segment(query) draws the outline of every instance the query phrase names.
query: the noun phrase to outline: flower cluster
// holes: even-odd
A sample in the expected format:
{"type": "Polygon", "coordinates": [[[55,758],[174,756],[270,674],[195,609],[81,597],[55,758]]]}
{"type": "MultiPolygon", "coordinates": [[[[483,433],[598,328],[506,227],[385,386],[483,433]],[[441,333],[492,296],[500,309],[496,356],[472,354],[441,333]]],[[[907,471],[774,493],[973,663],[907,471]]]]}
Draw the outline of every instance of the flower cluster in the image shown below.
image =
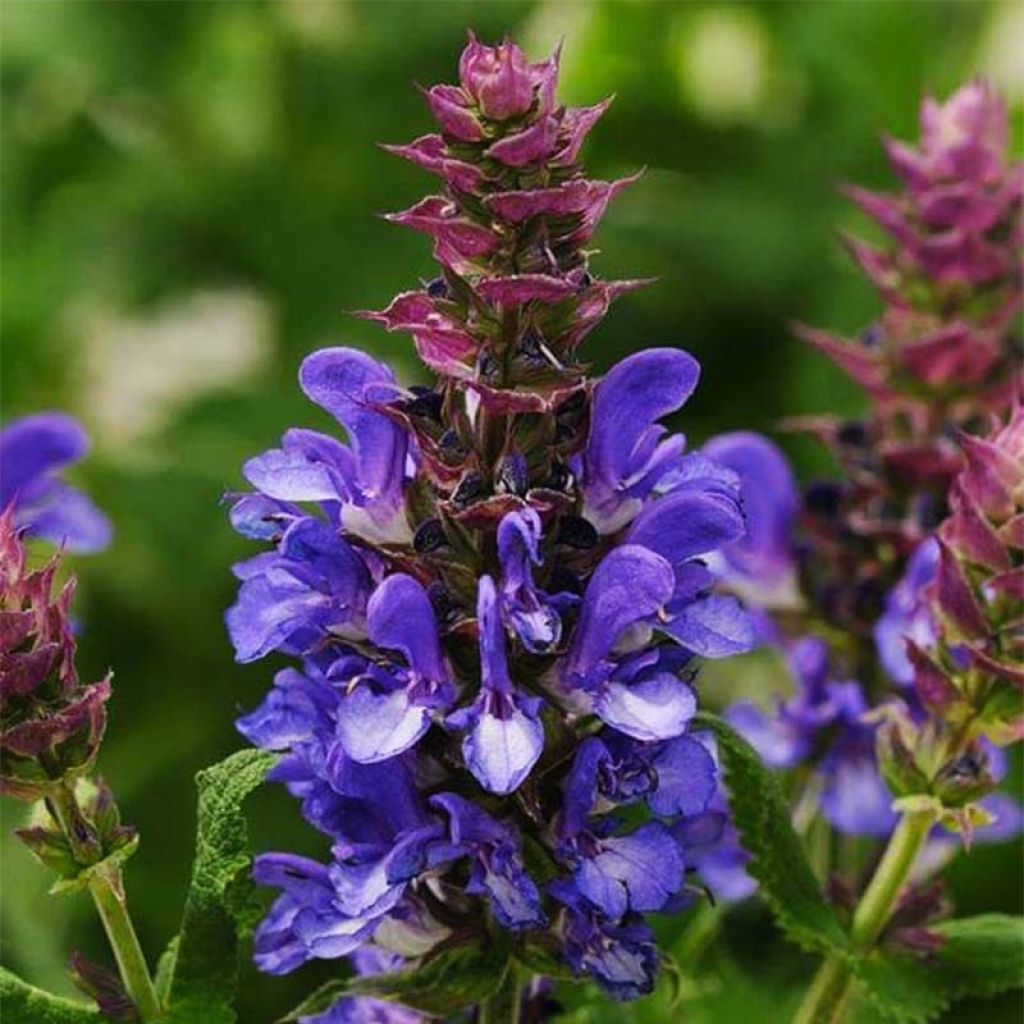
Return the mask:
{"type": "MultiPolygon", "coordinates": [[[[928,716],[894,713],[879,739],[882,763],[893,790],[899,794],[932,794],[946,807],[956,809],[976,803],[1011,820],[1018,816],[1004,802],[994,805],[984,800],[1004,770],[993,742],[1005,744],[1021,737],[1019,689],[1024,682],[1024,633],[1019,613],[1024,593],[1024,538],[1019,527],[1024,520],[1024,410],[1016,405],[1009,420],[985,438],[963,436],[965,464],[950,494],[952,513],[914,555],[878,627],[879,650],[902,684],[912,687],[911,710],[919,705],[928,716]]],[[[971,828],[975,820],[968,814],[962,824],[971,828]]],[[[974,816],[988,824],[986,814],[974,816]]]]}
{"type": "Polygon", "coordinates": [[[13,506],[13,526],[27,533],[80,552],[96,551],[106,546],[110,539],[110,523],[88,497],[60,480],[57,474],[64,467],[81,459],[89,448],[89,439],[78,422],[64,413],[46,412],[24,417],[10,423],[0,431],[0,511],[13,506]]]}
{"type": "Polygon", "coordinates": [[[1005,744],[1019,735],[1020,636],[1020,513],[1022,413],[1010,400],[1019,386],[1013,325],[1022,290],[1011,259],[1019,238],[1022,167],[1005,159],[1007,127],[1003,104],[983,83],[966,85],[942,106],[928,98],[922,106],[920,150],[887,142],[891,162],[907,187],[897,198],[849,189],[856,201],[879,221],[894,241],[883,251],[852,240],[849,247],[882,294],[887,309],[858,345],[802,328],[803,335],[824,350],[868,390],[872,409],[864,422],[817,418],[807,424],[834,451],[845,474],[839,480],[813,483],[800,495],[780,451],[766,439],[743,433],[714,438],[703,451],[741,475],[748,534],[725,551],[716,569],[727,584],[761,608],[760,637],[784,650],[797,691],[770,714],[747,702],[731,708],[729,717],[772,765],[813,771],[809,784],[829,822],[842,832],[885,836],[895,824],[893,797],[932,794],[968,830],[975,820],[957,810],[980,799],[999,805],[1003,823],[986,830],[992,838],[1004,837],[1006,823],[1020,821],[1019,808],[989,795],[999,773],[985,768],[999,760],[980,735],[1005,744]],[[987,438],[979,435],[1008,414],[1010,421],[987,438]]]}
{"type": "Polygon", "coordinates": [[[1024,188],[1024,166],[1007,161],[1008,121],[1005,105],[986,83],[977,80],[962,87],[942,105],[930,97],[921,105],[919,149],[894,140],[885,141],[890,164],[905,186],[900,194],[886,195],[851,186],[846,193],[885,230],[892,244],[879,249],[857,239],[848,239],[848,247],[887,304],[882,317],[856,342],[848,342],[810,330],[804,336],[820,347],[878,399],[891,400],[902,394],[940,403],[954,416],[960,404],[969,418],[980,394],[990,403],[1008,403],[1021,348],[1013,329],[1023,293],[1015,255],[1021,241],[1021,201],[1024,188]]]}
{"type": "Polygon", "coordinates": [[[555,103],[558,56],[534,65],[509,41],[490,48],[471,38],[459,64],[460,82],[424,91],[441,131],[391,149],[441,177],[441,192],[390,219],[431,236],[441,275],[368,317],[412,336],[421,359],[438,375],[434,386],[401,386],[388,368],[360,351],[336,347],[311,354],[300,367],[301,389],[345,428],[349,443],[307,429],[288,430],[280,446],[246,462],[243,474],[255,490],[235,498],[230,517],[239,532],[272,546],[235,568],[241,587],[226,623],[241,662],[279,651],[299,661],[278,673],[265,702],[238,722],[242,733],[259,747],[285,752],[271,774],[301,800],[304,816],[333,841],[329,864],[281,852],[257,857],[254,876],[282,892],[256,935],[256,962],[269,972],[288,972],[308,960],[384,949],[412,961],[467,943],[507,942],[526,961],[530,947],[556,948],[575,971],[593,976],[616,998],[650,991],[658,959],[645,913],[681,906],[688,898],[687,874],[723,831],[713,754],[687,730],[695,712],[695,656],[722,657],[751,647],[754,629],[736,599],[716,593],[709,559],[745,534],[736,475],[657,423],[683,406],[698,382],[698,365],[685,351],[655,348],[627,358],[600,380],[587,379],[576,349],[617,296],[640,282],[601,282],[589,268],[585,246],[612,196],[626,183],[587,180],[577,159],[584,137],[608,105],[571,109],[555,103]]]}
{"type": "Polygon", "coordinates": [[[28,569],[24,545],[15,523],[16,511],[10,507],[0,517],[0,724],[0,791],[28,800],[39,799],[64,779],[87,772],[94,760],[105,726],[105,703],[111,691],[108,678],[89,685],[80,682],[75,665],[75,644],[69,608],[75,584],[72,578],[54,595],[55,579],[59,564],[55,556],[37,571],[28,569]]]}

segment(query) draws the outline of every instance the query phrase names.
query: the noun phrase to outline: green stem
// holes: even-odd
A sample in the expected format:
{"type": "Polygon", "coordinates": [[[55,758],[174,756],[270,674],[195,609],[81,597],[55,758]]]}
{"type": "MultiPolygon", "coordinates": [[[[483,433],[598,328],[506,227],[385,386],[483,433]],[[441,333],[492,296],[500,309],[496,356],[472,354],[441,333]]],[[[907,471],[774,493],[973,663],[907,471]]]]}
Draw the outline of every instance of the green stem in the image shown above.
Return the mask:
{"type": "Polygon", "coordinates": [[[144,955],[127,909],[120,869],[114,866],[108,870],[98,871],[90,880],[89,887],[116,959],[120,974],[128,994],[136,1006],[143,1024],[159,1019],[162,1009],[144,955]]]}
{"type": "Polygon", "coordinates": [[[694,915],[672,950],[672,956],[684,971],[693,970],[718,933],[723,912],[721,905],[713,905],[709,902],[704,902],[694,915]]]}
{"type": "Polygon", "coordinates": [[[478,1024],[519,1024],[521,1013],[521,1006],[525,977],[514,963],[510,963],[507,971],[498,989],[479,1007],[478,1024]]]}
{"type": "MultiPolygon", "coordinates": [[[[89,876],[88,887],[112,948],[125,989],[137,1008],[142,1024],[157,1020],[162,1010],[144,955],[127,909],[120,867],[107,864],[96,866],[89,876]]],[[[69,785],[63,783],[54,789],[47,802],[48,806],[68,841],[77,862],[84,868],[96,864],[102,855],[102,846],[82,812],[74,792],[69,785]]]]}
{"type": "MultiPolygon", "coordinates": [[[[871,948],[883,931],[902,888],[936,818],[932,810],[910,812],[903,815],[868,886],[855,911],[851,931],[851,941],[855,954],[871,948]]],[[[833,954],[821,965],[792,1024],[828,1024],[842,1019],[849,992],[850,972],[847,960],[833,954]]]]}

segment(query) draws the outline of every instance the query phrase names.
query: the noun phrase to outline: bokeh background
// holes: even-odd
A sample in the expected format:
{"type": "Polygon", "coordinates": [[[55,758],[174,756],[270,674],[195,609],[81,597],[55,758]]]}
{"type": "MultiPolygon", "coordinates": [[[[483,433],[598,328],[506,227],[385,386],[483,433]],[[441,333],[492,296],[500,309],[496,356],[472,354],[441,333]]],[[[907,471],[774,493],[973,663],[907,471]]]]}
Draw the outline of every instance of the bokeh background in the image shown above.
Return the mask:
{"type": "MultiPolygon", "coordinates": [[[[273,665],[235,666],[220,620],[234,593],[228,566],[250,550],[227,526],[220,495],[241,483],[238,466],[294,424],[327,425],[294,385],[298,362],[311,349],[344,340],[393,361],[406,380],[417,374],[407,341],[347,315],[346,310],[378,307],[431,272],[427,240],[381,221],[377,213],[408,206],[433,185],[427,176],[375,147],[425,132],[429,118],[412,84],[451,79],[467,24],[489,41],[509,30],[537,59],[564,38],[563,99],[581,104],[618,93],[586,150],[592,172],[607,179],[646,166],[647,174],[609,211],[594,264],[603,276],[657,276],[659,284],[623,299],[586,348],[598,369],[640,346],[679,345],[696,354],[705,368],[702,385],[678,422],[694,441],[739,426],[769,430],[786,413],[857,410],[858,394],[836,370],[792,338],[785,324],[793,318],[852,332],[872,318],[876,299],[837,245],[837,229],[867,227],[835,191],[844,179],[881,187],[890,181],[876,137],[882,129],[911,137],[922,92],[946,93],[972,73],[989,74],[1016,104],[1021,96],[1024,7],[984,2],[622,3],[246,2],[8,2],[2,5],[2,418],[55,406],[78,414],[95,437],[94,452],[74,475],[114,519],[115,543],[104,555],[79,559],[82,668],[92,678],[114,666],[115,692],[102,767],[144,843],[127,872],[131,901],[145,947],[155,956],[176,929],[188,876],[194,819],[193,773],[241,745],[232,718],[261,698],[273,665]]],[[[751,904],[727,913],[721,946],[684,978],[682,1018],[692,1022],[781,1021],[812,965],[780,940],[763,911],[751,904]]],[[[2,960],[38,984],[68,992],[63,965],[72,946],[104,958],[104,942],[85,900],[46,898],[47,877],[7,835],[23,811],[6,805],[2,846],[2,960]]],[[[962,855],[949,875],[963,912],[1021,907],[1020,848],[1009,847],[962,855]]],[[[332,970],[325,964],[283,981],[244,971],[242,1024],[269,1024],[332,970]]],[[[253,801],[255,843],[322,851],[289,800],[270,790],[253,801]]],[[[578,1006],[572,1020],[675,1020],[662,993],[626,1010],[578,1006]]],[[[948,1020],[1020,1020],[1017,999],[959,1008],[948,1020]]],[[[813,446],[786,441],[803,475],[828,468],[813,446]]],[[[703,694],[711,706],[723,699],[711,679],[703,694]]]]}

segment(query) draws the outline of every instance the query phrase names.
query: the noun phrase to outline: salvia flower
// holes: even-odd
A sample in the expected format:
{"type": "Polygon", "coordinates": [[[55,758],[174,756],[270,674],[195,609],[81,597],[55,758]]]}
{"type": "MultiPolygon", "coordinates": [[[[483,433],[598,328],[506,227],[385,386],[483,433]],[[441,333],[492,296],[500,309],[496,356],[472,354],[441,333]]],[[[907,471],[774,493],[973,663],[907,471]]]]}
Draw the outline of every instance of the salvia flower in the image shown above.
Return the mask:
{"type": "MultiPolygon", "coordinates": [[[[641,282],[601,282],[590,269],[585,245],[621,182],[589,181],[578,162],[579,145],[608,104],[571,110],[554,101],[557,57],[532,65],[511,42],[488,48],[472,37],[460,63],[460,83],[424,91],[440,131],[391,150],[440,176],[442,191],[390,219],[431,236],[441,275],[368,317],[413,338],[418,354],[437,378],[432,386],[402,386],[387,367],[349,348],[309,355],[299,373],[303,391],[345,427],[348,442],[304,429],[287,430],[281,445],[244,465],[253,492],[234,497],[232,523],[268,549],[236,567],[241,589],[226,619],[239,661],[279,652],[298,660],[279,672],[264,703],[237,723],[253,744],[283,753],[272,773],[302,804],[304,816],[332,841],[329,861],[270,852],[256,859],[255,878],[281,892],[255,938],[256,961],[275,974],[313,959],[355,955],[371,943],[415,963],[443,943],[487,943],[506,931],[515,945],[560,949],[568,964],[623,999],[650,991],[658,958],[644,914],[679,907],[692,898],[688,873],[715,845],[714,829],[696,827],[718,790],[714,757],[688,730],[696,710],[697,659],[746,651],[755,641],[753,625],[736,599],[720,592],[710,563],[745,534],[738,478],[658,422],[683,407],[700,375],[695,359],[676,349],[653,349],[630,356],[599,381],[588,380],[575,352],[615,298],[641,282]]],[[[357,1009],[347,1002],[334,1012],[347,1021],[357,1009]]]]}
{"type": "Polygon", "coordinates": [[[890,162],[903,184],[903,192],[889,195],[852,187],[847,192],[887,233],[891,244],[880,249],[855,239],[849,240],[850,250],[886,302],[885,314],[858,342],[846,342],[819,331],[802,332],[879,399],[901,395],[966,403],[960,414],[969,417],[978,401],[1001,410],[1012,395],[1020,342],[1015,326],[1022,296],[1015,254],[1021,241],[1020,224],[1024,167],[1007,159],[1008,117],[1002,99],[980,79],[963,86],[944,103],[926,97],[921,106],[919,148],[890,139],[885,143],[890,162]]]}
{"type": "Polygon", "coordinates": [[[14,524],[14,511],[10,507],[0,518],[0,716],[3,722],[0,737],[0,789],[22,799],[37,799],[62,780],[87,772],[94,760],[105,726],[105,703],[110,693],[109,678],[89,685],[80,682],[75,665],[75,644],[69,608],[74,588],[73,578],[55,593],[58,562],[56,556],[36,571],[28,567],[25,548],[19,531],[14,524]]]}
{"type": "Polygon", "coordinates": [[[76,551],[89,552],[104,548],[109,543],[111,531],[109,522],[86,495],[65,483],[59,476],[61,470],[82,458],[88,450],[89,440],[81,425],[70,416],[57,412],[44,412],[20,418],[0,429],[0,511],[13,506],[13,524],[15,528],[76,551]]]}

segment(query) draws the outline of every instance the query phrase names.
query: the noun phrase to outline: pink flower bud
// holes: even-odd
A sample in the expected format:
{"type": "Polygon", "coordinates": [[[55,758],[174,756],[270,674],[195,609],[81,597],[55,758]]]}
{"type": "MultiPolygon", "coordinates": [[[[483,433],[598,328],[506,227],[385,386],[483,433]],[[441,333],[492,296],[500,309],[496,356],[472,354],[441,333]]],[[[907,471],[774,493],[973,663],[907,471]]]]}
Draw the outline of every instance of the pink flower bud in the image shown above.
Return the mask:
{"type": "Polygon", "coordinates": [[[527,112],[532,105],[537,75],[517,45],[506,41],[495,47],[484,46],[471,34],[469,43],[462,53],[459,63],[459,75],[462,88],[476,103],[484,115],[493,120],[503,121],[527,112]]]}

